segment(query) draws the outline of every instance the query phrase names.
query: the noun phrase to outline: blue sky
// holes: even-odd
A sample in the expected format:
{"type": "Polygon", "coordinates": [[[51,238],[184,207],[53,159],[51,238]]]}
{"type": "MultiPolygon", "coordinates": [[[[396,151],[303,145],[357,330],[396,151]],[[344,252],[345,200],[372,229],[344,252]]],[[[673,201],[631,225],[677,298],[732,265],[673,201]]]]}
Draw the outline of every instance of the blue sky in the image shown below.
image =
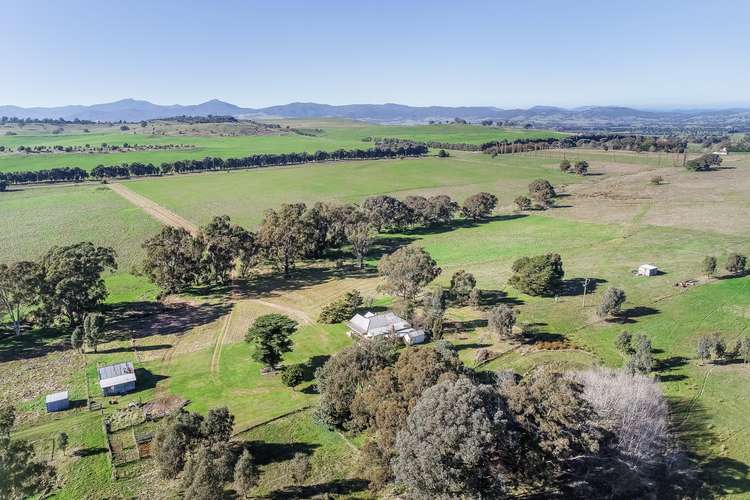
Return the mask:
{"type": "Polygon", "coordinates": [[[216,98],[252,108],[301,100],[335,104],[395,102],[414,105],[493,105],[501,107],[608,105],[651,107],[750,105],[750,1],[631,1],[627,2],[475,1],[205,1],[2,1],[3,39],[0,50],[0,104],[35,106],[97,103],[132,97],[163,104],[190,104],[216,98]]]}

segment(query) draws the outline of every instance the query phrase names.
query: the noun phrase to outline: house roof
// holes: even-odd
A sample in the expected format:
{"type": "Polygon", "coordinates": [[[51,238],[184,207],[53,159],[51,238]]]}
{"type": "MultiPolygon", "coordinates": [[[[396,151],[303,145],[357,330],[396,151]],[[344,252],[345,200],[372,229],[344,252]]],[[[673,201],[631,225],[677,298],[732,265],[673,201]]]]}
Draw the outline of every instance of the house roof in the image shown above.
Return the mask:
{"type": "Polygon", "coordinates": [[[59,392],[50,394],[45,397],[45,403],[57,402],[58,401],[68,400],[69,396],[69,395],[68,391],[63,391],[59,392]]]}
{"type": "Polygon", "coordinates": [[[100,380],[99,384],[102,389],[111,387],[127,383],[136,381],[136,377],[134,373],[128,373],[121,375],[101,380],[100,380]]]}
{"type": "Polygon", "coordinates": [[[409,327],[408,322],[399,317],[391,311],[383,313],[375,314],[369,312],[364,315],[357,314],[346,324],[349,328],[363,335],[377,330],[386,329],[393,327],[397,330],[402,330],[409,327]]]}
{"type": "Polygon", "coordinates": [[[133,380],[135,380],[134,369],[132,362],[124,362],[122,363],[113,364],[101,367],[98,370],[99,379],[102,382],[106,380],[129,374],[132,375],[133,380]]]}
{"type": "Polygon", "coordinates": [[[412,328],[408,328],[408,329],[400,331],[399,334],[400,337],[408,337],[411,339],[419,338],[420,337],[424,337],[425,333],[424,330],[419,330],[412,328]]]}

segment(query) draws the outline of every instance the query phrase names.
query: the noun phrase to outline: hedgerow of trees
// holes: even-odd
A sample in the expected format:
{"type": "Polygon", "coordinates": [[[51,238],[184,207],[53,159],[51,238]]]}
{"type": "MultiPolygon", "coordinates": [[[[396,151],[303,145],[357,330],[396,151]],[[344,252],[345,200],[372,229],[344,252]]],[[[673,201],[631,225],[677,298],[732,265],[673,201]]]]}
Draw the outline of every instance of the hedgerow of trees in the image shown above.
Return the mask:
{"type": "Polygon", "coordinates": [[[393,147],[378,147],[365,150],[360,149],[348,150],[341,149],[332,152],[318,151],[314,153],[305,153],[260,154],[239,158],[229,158],[207,157],[203,159],[166,162],[158,165],[138,163],[96,167],[90,173],[78,167],[58,167],[50,169],[35,171],[0,173],[0,178],[11,184],[21,184],[51,182],[77,182],[89,179],[97,179],[151,175],[179,174],[180,173],[258,168],[273,166],[300,164],[327,161],[392,158],[425,155],[429,149],[423,145],[402,142],[393,147]]]}

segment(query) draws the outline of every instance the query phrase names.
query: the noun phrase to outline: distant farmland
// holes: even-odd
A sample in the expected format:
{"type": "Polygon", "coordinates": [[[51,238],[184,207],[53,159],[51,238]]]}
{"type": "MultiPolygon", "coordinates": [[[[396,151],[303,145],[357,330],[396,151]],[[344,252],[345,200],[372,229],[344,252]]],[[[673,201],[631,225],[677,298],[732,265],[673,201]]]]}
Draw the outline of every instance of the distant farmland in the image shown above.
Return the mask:
{"type": "MultiPolygon", "coordinates": [[[[0,172],[41,170],[56,167],[79,167],[89,170],[100,164],[108,165],[137,162],[158,164],[180,160],[197,159],[211,156],[225,158],[267,153],[313,152],[317,150],[332,151],[338,149],[365,149],[373,147],[375,143],[362,140],[366,138],[396,137],[408,140],[479,144],[495,140],[530,138],[560,137],[565,134],[549,131],[511,129],[466,125],[385,126],[337,120],[318,122],[283,121],[284,126],[303,127],[312,135],[302,135],[282,128],[277,134],[228,136],[216,135],[191,135],[189,125],[183,126],[189,130],[183,134],[167,135],[152,135],[149,127],[132,126],[131,130],[124,132],[109,127],[97,129],[91,125],[92,132],[84,133],[80,127],[58,134],[31,132],[16,128],[18,135],[0,136],[0,146],[10,147],[43,145],[47,146],[66,145],[134,144],[143,145],[188,144],[196,147],[186,150],[142,151],[103,153],[65,153],[43,154],[10,153],[0,154],[0,172]]],[[[230,130],[224,123],[221,130],[230,130]]]]}

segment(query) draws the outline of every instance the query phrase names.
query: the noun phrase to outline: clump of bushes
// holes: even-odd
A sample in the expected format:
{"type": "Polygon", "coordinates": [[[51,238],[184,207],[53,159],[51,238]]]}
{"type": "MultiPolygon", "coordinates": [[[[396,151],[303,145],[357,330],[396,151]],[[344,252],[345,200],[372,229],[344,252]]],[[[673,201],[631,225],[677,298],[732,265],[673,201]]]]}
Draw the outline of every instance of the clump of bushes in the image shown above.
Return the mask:
{"type": "Polygon", "coordinates": [[[363,298],[358,290],[353,290],[348,292],[341,298],[324,306],[319,317],[319,322],[329,324],[337,323],[348,320],[354,315],[357,308],[361,306],[363,302],[363,298]]]}
{"type": "Polygon", "coordinates": [[[722,161],[721,157],[715,154],[709,153],[710,154],[705,154],[695,159],[686,162],[685,166],[687,170],[692,171],[707,171],[712,170],[716,167],[720,165],[722,161]]]}
{"type": "Polygon", "coordinates": [[[739,358],[745,363],[750,363],[750,336],[741,336],[735,340],[731,349],[728,347],[729,343],[718,332],[710,335],[702,335],[698,340],[696,351],[697,356],[702,362],[709,361],[729,361],[739,358]]]}

